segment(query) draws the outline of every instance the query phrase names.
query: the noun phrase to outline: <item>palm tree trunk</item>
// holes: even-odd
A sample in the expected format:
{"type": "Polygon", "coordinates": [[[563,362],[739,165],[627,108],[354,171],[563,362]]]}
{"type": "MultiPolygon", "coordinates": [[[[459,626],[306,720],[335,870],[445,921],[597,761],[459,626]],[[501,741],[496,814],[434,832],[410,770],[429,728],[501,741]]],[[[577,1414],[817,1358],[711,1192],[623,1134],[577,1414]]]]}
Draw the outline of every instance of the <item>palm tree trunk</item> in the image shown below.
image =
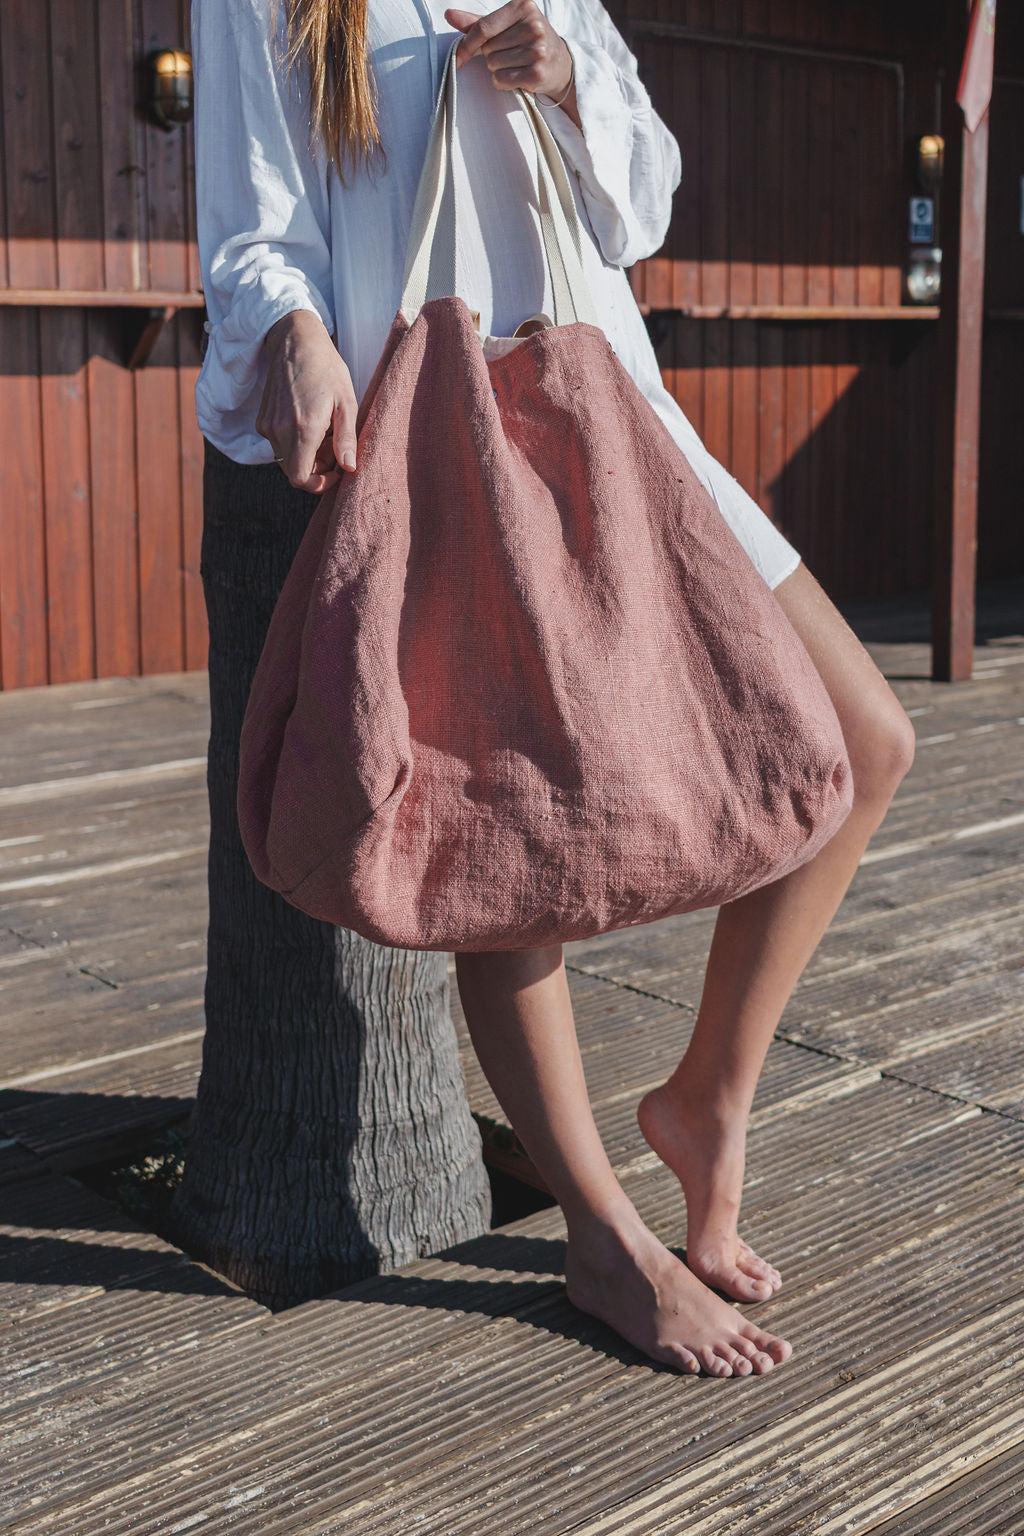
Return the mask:
{"type": "Polygon", "coordinates": [[[272,609],[317,498],[292,488],[277,466],[240,466],[205,442],[202,571],[210,628],[211,729],[208,778],[211,819],[206,1029],[202,1069],[183,1178],[170,1216],[176,1235],[189,1250],[271,1308],[287,1306],[484,1232],[491,1207],[478,1133],[469,1113],[451,1019],[446,955],[387,949],[301,913],[255,879],[241,845],[235,809],[240,724],[272,609]]]}

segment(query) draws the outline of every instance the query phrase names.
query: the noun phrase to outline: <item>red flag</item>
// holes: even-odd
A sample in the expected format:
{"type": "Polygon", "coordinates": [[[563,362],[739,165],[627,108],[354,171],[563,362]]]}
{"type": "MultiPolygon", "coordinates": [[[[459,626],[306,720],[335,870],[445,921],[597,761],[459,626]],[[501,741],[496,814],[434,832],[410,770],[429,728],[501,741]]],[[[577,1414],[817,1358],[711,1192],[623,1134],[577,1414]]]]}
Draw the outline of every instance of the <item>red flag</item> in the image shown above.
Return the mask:
{"type": "Polygon", "coordinates": [[[993,85],[996,0],[975,0],[956,99],[962,108],[968,130],[973,133],[988,109],[993,85]]]}

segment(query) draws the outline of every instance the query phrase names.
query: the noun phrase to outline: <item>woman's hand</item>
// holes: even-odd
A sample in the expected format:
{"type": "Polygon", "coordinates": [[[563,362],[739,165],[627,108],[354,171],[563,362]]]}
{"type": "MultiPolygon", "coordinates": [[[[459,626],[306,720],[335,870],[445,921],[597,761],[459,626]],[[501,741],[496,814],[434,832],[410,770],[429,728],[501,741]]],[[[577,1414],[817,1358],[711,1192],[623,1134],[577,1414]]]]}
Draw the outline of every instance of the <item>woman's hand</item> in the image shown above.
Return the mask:
{"type": "MultiPolygon", "coordinates": [[[[554,30],[534,0],[509,0],[506,4],[486,16],[454,8],[445,11],[446,20],[465,35],[457,49],[456,64],[461,67],[478,52],[483,54],[494,84],[498,89],[527,91],[546,95],[559,102],[573,78],[573,60],[565,41],[554,30]]],[[[579,126],[574,86],[561,104],[579,126]]]]}
{"type": "Polygon", "coordinates": [[[269,370],[255,425],[256,430],[270,441],[291,484],[297,488],[319,495],[337,483],[343,469],[356,469],[356,430],[357,402],[349,371],[318,315],[303,309],[284,316],[271,327],[263,341],[269,355],[269,370]]]}

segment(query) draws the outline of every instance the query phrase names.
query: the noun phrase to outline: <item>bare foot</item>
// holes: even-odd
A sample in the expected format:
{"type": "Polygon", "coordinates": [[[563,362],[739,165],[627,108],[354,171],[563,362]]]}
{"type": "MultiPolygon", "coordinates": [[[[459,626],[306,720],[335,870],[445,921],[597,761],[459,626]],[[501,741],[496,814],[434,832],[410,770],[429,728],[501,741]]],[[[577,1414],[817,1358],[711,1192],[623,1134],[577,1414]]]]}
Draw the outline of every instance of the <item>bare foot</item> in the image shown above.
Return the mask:
{"type": "Polygon", "coordinates": [[[667,1084],[645,1095],[637,1110],[639,1126],[648,1144],[681,1182],[687,1206],[686,1264],[700,1280],[739,1301],[765,1300],[781,1287],[781,1274],[738,1237],[737,1226],[744,1170],[746,1124],[724,1126],[699,1110],[684,1109],[667,1084]]]}
{"type": "Polygon", "coordinates": [[[791,1355],[790,1343],[755,1326],[698,1280],[646,1227],[628,1201],[611,1221],[589,1224],[583,1231],[571,1229],[565,1264],[566,1289],[571,1302],[580,1309],[603,1320],[628,1341],[654,1359],[688,1373],[704,1372],[719,1377],[763,1374],[791,1355]]]}

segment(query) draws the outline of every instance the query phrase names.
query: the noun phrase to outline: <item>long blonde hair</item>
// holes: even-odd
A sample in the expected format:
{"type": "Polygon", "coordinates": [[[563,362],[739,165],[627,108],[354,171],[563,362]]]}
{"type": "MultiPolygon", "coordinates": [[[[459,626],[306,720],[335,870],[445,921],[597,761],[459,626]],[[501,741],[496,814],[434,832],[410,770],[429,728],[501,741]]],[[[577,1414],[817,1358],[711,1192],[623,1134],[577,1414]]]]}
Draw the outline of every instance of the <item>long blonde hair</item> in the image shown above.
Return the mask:
{"type": "Polygon", "coordinates": [[[368,57],[368,22],[369,0],[284,0],[287,14],[287,44],[284,62],[289,71],[308,64],[310,145],[322,143],[343,182],[347,165],[368,164],[377,152],[383,155],[377,120],[376,87],[368,57]]]}

